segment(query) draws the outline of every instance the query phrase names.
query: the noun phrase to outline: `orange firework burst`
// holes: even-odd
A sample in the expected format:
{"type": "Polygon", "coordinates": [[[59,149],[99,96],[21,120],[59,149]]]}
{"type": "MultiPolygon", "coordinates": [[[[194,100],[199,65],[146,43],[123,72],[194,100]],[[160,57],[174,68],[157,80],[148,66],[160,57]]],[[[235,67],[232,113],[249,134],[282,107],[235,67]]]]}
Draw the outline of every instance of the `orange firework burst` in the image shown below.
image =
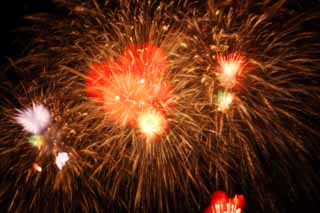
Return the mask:
{"type": "Polygon", "coordinates": [[[167,69],[167,65],[166,54],[159,48],[151,44],[145,44],[141,45],[132,45],[127,49],[117,61],[109,61],[91,65],[88,75],[87,88],[89,95],[94,97],[103,104],[105,110],[110,118],[117,123],[135,125],[137,121],[138,116],[147,109],[152,109],[158,113],[163,112],[163,106],[168,104],[168,100],[170,97],[170,88],[167,82],[163,80],[163,76],[167,69]]]}
{"type": "Polygon", "coordinates": [[[237,78],[243,71],[245,67],[245,57],[237,54],[232,54],[227,56],[219,55],[217,57],[218,66],[217,69],[219,72],[218,77],[221,85],[226,88],[231,88],[235,86],[237,82],[237,78]]]}

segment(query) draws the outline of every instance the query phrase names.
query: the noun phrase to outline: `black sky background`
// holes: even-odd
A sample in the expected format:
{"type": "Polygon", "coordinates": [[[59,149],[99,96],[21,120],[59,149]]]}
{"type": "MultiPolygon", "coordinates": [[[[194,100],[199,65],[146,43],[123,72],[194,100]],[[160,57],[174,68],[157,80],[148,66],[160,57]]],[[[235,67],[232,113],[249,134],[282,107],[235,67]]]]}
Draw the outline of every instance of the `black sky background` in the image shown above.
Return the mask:
{"type": "MultiPolygon", "coordinates": [[[[1,31],[0,44],[0,67],[9,61],[7,58],[11,57],[15,58],[21,56],[21,39],[24,35],[14,32],[16,28],[27,24],[22,18],[23,16],[39,12],[59,12],[59,11],[52,0],[2,0],[0,4],[0,27],[1,31]],[[19,42],[16,41],[19,36],[19,42]]],[[[320,212],[320,204],[313,200],[308,200],[308,198],[303,198],[293,204],[289,202],[289,198],[283,196],[284,203],[287,203],[284,208],[288,210],[287,212],[320,212]]],[[[307,11],[315,8],[319,4],[320,0],[288,0],[286,7],[300,11],[307,11]]],[[[19,82],[19,75],[16,73],[8,73],[1,69],[0,74],[0,80],[14,84],[19,82]]],[[[256,213],[256,205],[248,200],[245,210],[246,213],[256,213]]],[[[314,162],[314,166],[319,173],[319,162],[314,162]]],[[[314,25],[306,26],[308,28],[316,27],[318,23],[314,23],[314,25]]],[[[25,44],[29,43],[28,39],[32,39],[25,35],[26,39],[25,44]]],[[[281,188],[270,189],[272,190],[281,191],[281,188]]],[[[279,184],[274,185],[281,186],[281,179],[279,179],[279,184]]],[[[3,95],[1,90],[0,95],[3,95]]],[[[314,125],[320,125],[318,123],[314,125]]],[[[207,206],[203,206],[204,209],[207,206]]]]}

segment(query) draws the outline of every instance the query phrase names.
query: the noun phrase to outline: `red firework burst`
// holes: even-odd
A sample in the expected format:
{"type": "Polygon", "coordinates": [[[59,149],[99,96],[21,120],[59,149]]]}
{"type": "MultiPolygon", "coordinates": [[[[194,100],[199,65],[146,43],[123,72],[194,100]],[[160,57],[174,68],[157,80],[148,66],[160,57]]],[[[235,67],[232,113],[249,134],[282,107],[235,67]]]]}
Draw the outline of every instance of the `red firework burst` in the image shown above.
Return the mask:
{"type": "Polygon", "coordinates": [[[213,195],[212,197],[210,206],[206,209],[205,209],[204,213],[241,213],[243,208],[244,208],[245,203],[245,199],[243,195],[235,195],[235,197],[233,198],[228,198],[228,197],[225,192],[221,191],[216,191],[213,195]]]}
{"type": "Polygon", "coordinates": [[[168,102],[171,93],[171,89],[168,83],[163,78],[164,75],[168,68],[167,57],[164,51],[154,45],[146,43],[141,45],[130,45],[117,60],[101,62],[97,64],[93,64],[89,66],[90,70],[87,75],[87,82],[86,82],[88,94],[92,97],[94,97],[96,101],[101,102],[110,119],[120,124],[127,125],[125,124],[133,125],[137,124],[139,116],[150,109],[154,112],[163,113],[163,106],[168,106],[168,102]]]}

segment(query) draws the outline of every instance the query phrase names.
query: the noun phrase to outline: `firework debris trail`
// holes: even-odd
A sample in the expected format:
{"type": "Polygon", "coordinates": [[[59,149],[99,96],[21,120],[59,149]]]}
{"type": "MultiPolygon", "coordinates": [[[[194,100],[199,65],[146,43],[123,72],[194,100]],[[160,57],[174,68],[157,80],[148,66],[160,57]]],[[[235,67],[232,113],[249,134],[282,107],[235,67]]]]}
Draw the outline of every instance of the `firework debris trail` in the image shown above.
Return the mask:
{"type": "MultiPolygon", "coordinates": [[[[21,29],[32,36],[25,56],[12,60],[8,69],[20,74],[22,83],[9,89],[12,96],[3,106],[1,124],[0,170],[4,180],[1,184],[0,200],[5,204],[3,208],[8,211],[41,211],[51,208],[56,211],[100,211],[104,208],[118,213],[121,209],[132,212],[175,212],[185,208],[192,212],[198,212],[208,206],[210,193],[221,188],[234,195],[240,188],[247,201],[259,202],[260,208],[281,212],[281,197],[289,194],[295,199],[305,195],[315,193],[316,175],[309,160],[314,158],[319,147],[314,141],[318,138],[317,127],[308,121],[318,119],[319,89],[317,85],[319,78],[319,46],[314,32],[306,30],[304,25],[317,19],[317,15],[297,13],[284,8],[285,1],[272,2],[268,1],[168,1],[108,1],[102,2],[93,1],[56,1],[63,15],[48,15],[40,14],[24,17],[32,22],[31,28],[21,29]],[[270,190],[279,186],[272,181],[280,177],[284,178],[281,186],[284,192],[270,190]]],[[[242,211],[235,203],[236,211],[242,211]]]]}

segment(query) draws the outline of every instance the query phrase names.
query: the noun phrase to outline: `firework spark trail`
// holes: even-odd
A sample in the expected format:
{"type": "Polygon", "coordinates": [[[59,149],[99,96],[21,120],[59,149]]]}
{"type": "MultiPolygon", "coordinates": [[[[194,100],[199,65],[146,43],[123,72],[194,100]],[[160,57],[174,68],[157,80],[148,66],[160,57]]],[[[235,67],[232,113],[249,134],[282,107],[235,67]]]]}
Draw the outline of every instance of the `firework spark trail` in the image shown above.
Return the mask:
{"type": "MultiPolygon", "coordinates": [[[[26,206],[33,210],[41,209],[43,193],[53,200],[45,204],[54,208],[96,210],[115,205],[128,211],[173,212],[190,207],[190,212],[200,211],[198,195],[219,187],[224,187],[229,192],[233,192],[235,185],[253,186],[261,204],[268,206],[269,199],[278,199],[270,190],[268,179],[270,169],[285,179],[286,184],[296,183],[304,189],[313,188],[313,171],[305,164],[308,147],[318,151],[316,146],[300,136],[308,132],[311,139],[315,132],[302,117],[307,116],[320,117],[312,105],[319,103],[319,89],[312,84],[308,85],[300,80],[308,82],[318,78],[317,70],[320,64],[315,57],[318,52],[312,33],[304,32],[301,25],[313,16],[295,16],[282,9],[283,0],[273,5],[268,1],[255,2],[217,1],[211,0],[204,4],[182,1],[160,2],[125,0],[114,3],[106,1],[104,6],[93,0],[88,2],[60,1],[63,8],[69,12],[64,16],[50,16],[38,15],[26,17],[38,26],[32,28],[36,35],[29,55],[16,61],[14,65],[26,76],[36,76],[37,87],[48,88],[48,81],[56,86],[45,93],[37,92],[32,98],[23,101],[21,105],[26,107],[33,103],[42,103],[52,111],[53,127],[47,128],[51,139],[60,134],[57,144],[61,147],[50,158],[44,153],[40,159],[36,150],[29,152],[19,140],[27,141],[25,133],[16,134],[19,128],[6,120],[1,126],[8,128],[8,135],[16,135],[15,143],[11,144],[7,135],[1,137],[6,145],[0,149],[1,158],[6,159],[22,152],[21,159],[1,164],[1,171],[8,171],[7,178],[14,172],[17,179],[9,209],[20,209],[26,206]],[[68,153],[70,158],[60,171],[55,162],[59,153],[68,153]],[[23,182],[39,186],[36,190],[31,187],[20,193],[17,186],[23,182]],[[291,171],[302,166],[309,179],[291,171]],[[129,99],[123,99],[125,88],[136,92],[129,99]],[[142,132],[157,132],[157,137],[140,137],[142,132]],[[32,162],[36,170],[26,176],[19,172],[31,168],[32,162]],[[22,202],[29,192],[34,196],[28,204],[22,202]],[[146,70],[155,70],[155,74],[141,79],[146,70]],[[141,110],[141,100],[149,106],[147,111],[141,110]],[[75,208],[71,206],[73,200],[78,200],[75,208]],[[84,189],[81,193],[76,185],[81,185],[84,189]],[[153,86],[162,88],[155,92],[153,86]],[[129,100],[118,105],[119,100],[129,100]],[[56,189],[46,191],[49,186],[56,189]],[[38,176],[32,181],[35,172],[38,176]],[[96,197],[102,198],[99,204],[96,197]],[[100,78],[97,82],[89,82],[100,78]],[[124,71],[124,75],[117,74],[124,71]]],[[[40,143],[43,139],[36,134],[30,141],[34,144],[40,143]]],[[[1,192],[11,192],[7,186],[1,192]]],[[[44,144],[49,141],[45,136],[44,144]]]]}

